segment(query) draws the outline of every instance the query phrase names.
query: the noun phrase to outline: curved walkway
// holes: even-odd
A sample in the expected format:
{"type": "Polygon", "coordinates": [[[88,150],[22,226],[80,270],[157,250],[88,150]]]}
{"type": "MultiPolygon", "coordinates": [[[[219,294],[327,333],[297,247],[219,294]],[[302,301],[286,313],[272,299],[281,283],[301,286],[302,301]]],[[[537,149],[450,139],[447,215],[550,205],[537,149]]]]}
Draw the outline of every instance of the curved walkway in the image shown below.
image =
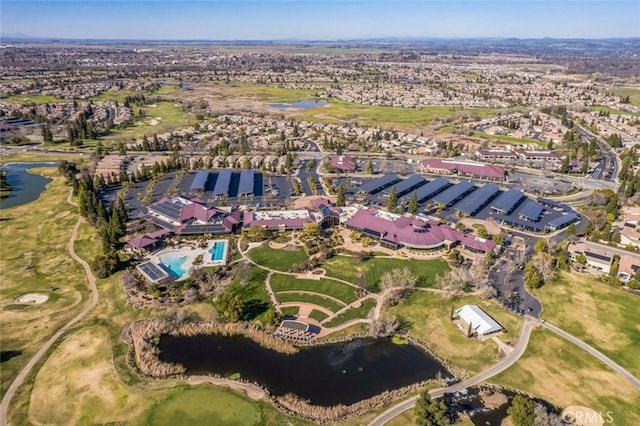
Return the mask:
{"type": "MultiPolygon", "coordinates": [[[[434,389],[429,391],[430,396],[434,398],[440,397],[447,393],[455,392],[481,383],[511,367],[524,353],[528,344],[531,332],[538,322],[525,318],[518,340],[518,342],[511,353],[488,369],[468,379],[444,388],[434,389]]],[[[419,396],[414,396],[405,400],[383,412],[370,423],[369,426],[380,426],[385,424],[393,418],[414,407],[419,396]]]]}
{"type": "Polygon", "coordinates": [[[640,390],[640,380],[634,376],[634,375],[598,350],[581,340],[566,332],[555,325],[540,321],[539,325],[553,332],[574,344],[587,352],[615,371],[632,384],[636,389],[640,390]]]}
{"type": "MultiPolygon", "coordinates": [[[[83,220],[81,216],[73,228],[68,245],[68,251],[71,257],[83,267],[91,290],[91,298],[89,304],[78,314],[62,327],[52,336],[44,344],[32,357],[15,378],[5,394],[0,405],[0,426],[6,426],[8,419],[8,411],[9,405],[16,391],[23,383],[34,367],[51,347],[66,331],[83,318],[95,307],[98,301],[98,291],[95,278],[88,263],[82,259],[75,253],[74,244],[79,227],[83,220]]],[[[70,204],[76,205],[70,200],[71,195],[67,200],[70,204]]]]}

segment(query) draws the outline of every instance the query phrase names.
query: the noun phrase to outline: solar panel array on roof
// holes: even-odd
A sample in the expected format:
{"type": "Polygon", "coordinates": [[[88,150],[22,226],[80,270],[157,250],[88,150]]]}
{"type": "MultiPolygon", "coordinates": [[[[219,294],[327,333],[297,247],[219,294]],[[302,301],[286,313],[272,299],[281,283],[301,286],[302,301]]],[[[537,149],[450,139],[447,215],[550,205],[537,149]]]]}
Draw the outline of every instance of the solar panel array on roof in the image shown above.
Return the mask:
{"type": "Polygon", "coordinates": [[[601,260],[609,262],[610,260],[611,262],[611,257],[604,255],[596,253],[586,251],[584,252],[585,256],[586,256],[601,260]]]}
{"type": "Polygon", "coordinates": [[[547,205],[553,207],[557,207],[561,204],[560,203],[554,200],[549,199],[541,197],[539,197],[538,196],[537,201],[545,205],[547,205]]]}
{"type": "Polygon", "coordinates": [[[544,231],[543,227],[539,224],[534,222],[526,221],[521,220],[507,216],[501,215],[493,215],[493,217],[497,222],[519,228],[529,231],[534,232],[542,232],[544,231]]]}
{"type": "Polygon", "coordinates": [[[207,170],[202,170],[198,171],[192,183],[191,182],[190,190],[193,191],[204,191],[205,189],[206,184],[209,177],[209,171],[207,170]]]}
{"type": "Polygon", "coordinates": [[[509,189],[509,190],[500,195],[491,205],[491,208],[501,213],[510,214],[525,197],[523,193],[517,190],[509,189]]]}
{"type": "Polygon", "coordinates": [[[255,172],[252,170],[244,170],[241,172],[240,179],[238,189],[238,195],[243,196],[252,195],[254,192],[254,178],[255,172]]]}
{"type": "Polygon", "coordinates": [[[469,181],[461,181],[461,182],[447,189],[434,197],[433,197],[432,201],[439,204],[442,204],[448,207],[460,200],[464,197],[471,192],[475,190],[475,187],[473,183],[469,181]]]}
{"type": "Polygon", "coordinates": [[[181,204],[171,202],[171,200],[166,200],[166,201],[155,204],[149,207],[149,210],[156,213],[164,216],[172,220],[179,221],[181,212],[183,205],[181,204]]]}
{"type": "Polygon", "coordinates": [[[495,185],[491,184],[486,184],[475,191],[463,200],[456,204],[454,208],[459,211],[470,216],[474,215],[484,208],[499,192],[499,188],[495,185]]]}
{"type": "Polygon", "coordinates": [[[147,215],[146,214],[145,219],[154,224],[168,230],[173,230],[175,227],[175,225],[170,223],[155,216],[151,215],[147,215]]]}
{"type": "Polygon", "coordinates": [[[397,196],[400,197],[412,191],[420,186],[425,184],[426,180],[422,176],[418,175],[413,175],[392,186],[385,189],[382,193],[389,194],[394,186],[395,187],[397,196]]]}
{"type": "Polygon", "coordinates": [[[213,192],[213,196],[219,196],[228,195],[232,174],[232,170],[223,170],[219,173],[213,192]]]}
{"type": "Polygon", "coordinates": [[[156,282],[168,276],[166,272],[153,263],[148,262],[138,265],[139,270],[145,274],[149,278],[153,281],[156,282]]]}
{"type": "Polygon", "coordinates": [[[441,192],[452,184],[447,180],[439,177],[432,181],[420,187],[416,190],[417,198],[420,203],[428,199],[441,192]]]}
{"type": "Polygon", "coordinates": [[[394,174],[387,174],[379,178],[368,181],[364,183],[359,187],[357,191],[358,193],[373,194],[378,192],[396,183],[401,180],[394,174]]]}
{"type": "Polygon", "coordinates": [[[229,233],[224,226],[219,224],[209,224],[203,225],[197,224],[199,225],[186,225],[176,233],[183,235],[194,234],[224,234],[229,233]]]}
{"type": "Polygon", "coordinates": [[[524,204],[522,208],[520,209],[519,216],[526,219],[533,221],[538,221],[544,209],[543,206],[531,200],[527,200],[524,204]]]}
{"type": "Polygon", "coordinates": [[[569,213],[569,214],[561,216],[550,221],[549,220],[548,226],[554,230],[561,229],[565,227],[578,220],[579,220],[579,216],[574,213],[569,213]]]}

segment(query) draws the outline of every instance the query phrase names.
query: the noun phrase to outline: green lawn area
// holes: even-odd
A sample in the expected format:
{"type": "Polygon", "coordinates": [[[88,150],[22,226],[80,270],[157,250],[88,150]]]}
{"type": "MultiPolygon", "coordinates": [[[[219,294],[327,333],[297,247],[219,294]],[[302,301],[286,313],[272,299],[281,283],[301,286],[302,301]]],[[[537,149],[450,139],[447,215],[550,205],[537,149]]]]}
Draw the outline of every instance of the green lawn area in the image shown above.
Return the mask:
{"type": "Polygon", "coordinates": [[[318,294],[294,293],[276,293],[276,299],[281,303],[291,302],[308,303],[317,305],[323,307],[335,312],[344,307],[344,306],[333,300],[322,296],[318,294]]]}
{"type": "Polygon", "coordinates": [[[304,262],[308,257],[302,248],[295,250],[284,250],[274,249],[268,246],[264,246],[260,247],[256,247],[249,251],[249,258],[258,264],[271,269],[283,272],[288,272],[290,268],[294,264],[298,264],[304,262]]]}
{"type": "Polygon", "coordinates": [[[310,314],[309,317],[316,320],[316,321],[320,322],[327,318],[328,316],[327,314],[323,312],[316,309],[313,309],[310,314]]]}
{"type": "Polygon", "coordinates": [[[288,89],[276,86],[266,85],[261,85],[249,84],[241,82],[234,82],[233,87],[234,96],[245,96],[259,99],[265,101],[265,103],[290,103],[300,101],[316,99],[317,90],[293,89],[288,89]]]}
{"type": "Polygon", "coordinates": [[[640,106],[640,87],[622,87],[618,88],[615,88],[611,90],[615,95],[620,96],[629,96],[630,100],[630,104],[640,106]]]}
{"type": "Polygon", "coordinates": [[[248,282],[245,286],[242,284],[240,279],[236,277],[231,283],[227,290],[239,295],[249,307],[249,310],[254,310],[249,314],[250,318],[264,324],[263,318],[268,308],[272,306],[271,300],[266,290],[265,283],[267,273],[268,272],[253,265],[249,265],[248,282]]]}
{"type": "Polygon", "coordinates": [[[71,102],[74,100],[66,99],[62,99],[49,95],[18,94],[19,95],[14,95],[1,99],[2,102],[12,103],[19,104],[29,104],[62,103],[71,102]]]}
{"type": "Polygon", "coordinates": [[[546,147],[547,143],[540,141],[532,139],[523,138],[519,138],[506,135],[494,135],[481,132],[474,131],[472,136],[481,138],[507,142],[522,144],[534,144],[538,145],[542,147],[546,147]]]}
{"type": "Polygon", "coordinates": [[[419,277],[418,287],[435,287],[435,276],[441,274],[446,273],[449,269],[447,262],[441,259],[433,260],[426,260],[404,259],[384,257],[377,257],[359,262],[354,262],[353,257],[343,256],[335,256],[322,266],[327,271],[326,275],[344,280],[349,282],[353,282],[359,273],[364,272],[367,278],[368,284],[373,286],[373,289],[377,289],[377,285],[381,277],[384,273],[396,268],[409,268],[413,273],[419,277]]]}
{"type": "Polygon", "coordinates": [[[334,327],[347,322],[354,319],[359,318],[366,319],[369,312],[376,306],[376,302],[372,299],[368,299],[362,302],[362,306],[358,308],[351,308],[329,321],[323,325],[327,327],[334,327]]]}
{"type": "Polygon", "coordinates": [[[454,366],[465,369],[471,375],[476,374],[493,364],[497,361],[497,345],[490,340],[481,343],[477,338],[467,339],[464,332],[460,330],[449,320],[452,306],[458,308],[466,304],[476,304],[484,310],[497,321],[508,331],[498,337],[505,342],[516,339],[519,334],[522,323],[522,319],[500,308],[491,302],[485,302],[475,296],[465,296],[452,301],[437,293],[425,291],[414,291],[407,299],[399,304],[388,309],[385,314],[398,316],[411,332],[413,336],[426,344],[437,355],[451,362],[454,366]]]}
{"type": "MultiPolygon", "coordinates": [[[[195,117],[189,113],[183,110],[182,104],[172,101],[162,101],[142,107],[145,116],[141,118],[137,118],[132,126],[126,128],[121,130],[113,129],[110,134],[102,138],[106,141],[113,141],[135,139],[140,139],[145,135],[151,137],[154,133],[159,134],[194,125],[197,121],[195,117]]],[[[137,114],[139,108],[135,107],[132,110],[137,114]]]]}
{"type": "Polygon", "coordinates": [[[640,425],[640,393],[627,382],[618,375],[585,351],[547,330],[542,329],[533,331],[526,352],[515,365],[499,375],[491,379],[493,383],[525,391],[544,399],[562,408],[572,405],[583,405],[604,414],[610,411],[616,425],[640,425]]]}
{"type": "Polygon", "coordinates": [[[426,126],[430,124],[437,118],[455,118],[464,112],[472,116],[483,118],[496,115],[501,110],[497,108],[463,108],[459,106],[426,106],[418,109],[387,106],[378,106],[366,105],[344,101],[334,98],[329,100],[330,105],[306,110],[297,117],[304,120],[325,122],[348,121],[352,120],[372,126],[393,126],[405,128],[413,128],[426,126]]]}
{"type": "Polygon", "coordinates": [[[627,369],[637,377],[640,377],[640,359],[637,352],[640,347],[640,297],[628,293],[623,290],[611,287],[590,277],[578,274],[563,273],[557,280],[542,287],[535,292],[542,302],[544,308],[541,317],[595,347],[627,369]]]}
{"type": "Polygon", "coordinates": [[[348,304],[356,300],[357,296],[355,294],[354,288],[346,284],[328,279],[312,280],[299,279],[290,275],[274,274],[271,278],[271,286],[275,292],[298,290],[314,292],[328,295],[338,299],[348,304]]]}
{"type": "Polygon", "coordinates": [[[299,309],[298,307],[294,306],[290,306],[281,308],[282,315],[288,316],[286,315],[294,316],[298,315],[299,309]]]}
{"type": "Polygon", "coordinates": [[[623,115],[640,116],[640,113],[636,112],[632,112],[620,110],[608,107],[609,106],[596,105],[589,108],[593,111],[602,111],[607,112],[610,114],[623,115]]]}

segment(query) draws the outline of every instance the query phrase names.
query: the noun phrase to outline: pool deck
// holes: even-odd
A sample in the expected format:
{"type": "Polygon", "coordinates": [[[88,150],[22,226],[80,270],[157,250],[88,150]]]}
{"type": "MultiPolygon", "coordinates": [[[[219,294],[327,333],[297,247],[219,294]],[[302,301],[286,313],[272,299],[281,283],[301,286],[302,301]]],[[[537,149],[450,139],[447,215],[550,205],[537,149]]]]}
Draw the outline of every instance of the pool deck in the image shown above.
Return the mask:
{"type": "MultiPolygon", "coordinates": [[[[190,245],[185,247],[177,248],[164,248],[153,253],[148,256],[149,261],[159,266],[161,265],[165,265],[161,260],[161,256],[171,253],[181,257],[186,256],[187,258],[182,267],[185,273],[175,281],[184,280],[190,276],[189,270],[193,265],[199,255],[202,255],[202,262],[197,267],[206,267],[217,266],[226,264],[226,260],[228,255],[228,251],[229,245],[228,240],[218,239],[214,240],[207,240],[205,248],[199,248],[190,245]],[[212,260],[212,254],[210,251],[217,242],[224,242],[224,254],[222,260],[212,260]]],[[[165,270],[169,268],[161,267],[165,270]]]]}

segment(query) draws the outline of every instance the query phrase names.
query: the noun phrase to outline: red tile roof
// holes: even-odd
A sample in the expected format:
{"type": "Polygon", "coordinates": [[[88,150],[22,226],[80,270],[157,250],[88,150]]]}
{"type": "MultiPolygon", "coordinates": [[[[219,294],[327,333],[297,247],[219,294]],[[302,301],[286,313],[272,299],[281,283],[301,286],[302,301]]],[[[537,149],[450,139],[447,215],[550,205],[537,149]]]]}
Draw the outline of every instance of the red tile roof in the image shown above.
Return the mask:
{"type": "Polygon", "coordinates": [[[497,245],[494,241],[481,239],[467,235],[452,228],[446,224],[441,224],[435,221],[422,219],[416,216],[401,216],[393,220],[378,216],[376,209],[363,209],[357,211],[345,224],[351,227],[362,230],[368,229],[381,235],[382,239],[398,245],[421,249],[437,248],[446,242],[454,242],[458,241],[468,248],[485,251],[491,251],[497,245]]]}
{"type": "Polygon", "coordinates": [[[443,170],[447,170],[451,172],[473,176],[480,177],[498,179],[504,179],[505,171],[503,167],[495,165],[475,162],[466,162],[451,160],[446,160],[435,158],[427,158],[422,161],[423,166],[428,169],[443,170]]]}
{"type": "Polygon", "coordinates": [[[356,167],[355,161],[352,157],[341,155],[335,155],[330,158],[329,163],[337,169],[344,171],[355,171],[356,167]]]}

